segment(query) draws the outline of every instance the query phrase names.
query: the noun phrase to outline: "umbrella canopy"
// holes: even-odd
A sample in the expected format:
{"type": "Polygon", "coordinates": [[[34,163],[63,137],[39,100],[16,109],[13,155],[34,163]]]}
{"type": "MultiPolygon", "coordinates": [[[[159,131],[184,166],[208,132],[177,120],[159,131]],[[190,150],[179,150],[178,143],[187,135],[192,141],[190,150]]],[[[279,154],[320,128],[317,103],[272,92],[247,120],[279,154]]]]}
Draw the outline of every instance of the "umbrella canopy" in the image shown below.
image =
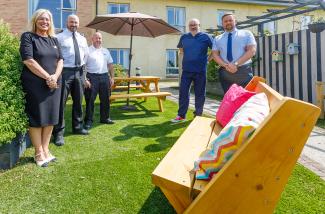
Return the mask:
{"type": "Polygon", "coordinates": [[[163,20],[159,18],[152,16],[135,12],[129,13],[120,13],[114,14],[100,15],[96,16],[94,20],[87,25],[88,27],[106,32],[115,35],[130,35],[146,37],[155,37],[166,34],[176,33],[180,33],[180,31],[167,23],[163,20]]]}

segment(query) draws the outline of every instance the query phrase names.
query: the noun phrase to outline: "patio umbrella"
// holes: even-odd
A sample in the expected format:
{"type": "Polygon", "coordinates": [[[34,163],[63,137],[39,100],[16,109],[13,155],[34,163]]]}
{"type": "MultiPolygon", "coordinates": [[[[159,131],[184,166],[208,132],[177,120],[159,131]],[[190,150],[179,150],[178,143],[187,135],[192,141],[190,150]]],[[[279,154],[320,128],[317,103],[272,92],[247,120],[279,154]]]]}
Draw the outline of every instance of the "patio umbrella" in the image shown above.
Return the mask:
{"type": "MultiPolygon", "coordinates": [[[[129,67],[128,72],[128,76],[130,77],[132,57],[132,48],[133,36],[152,37],[156,37],[167,34],[176,33],[180,33],[180,31],[159,18],[152,16],[135,12],[128,13],[119,13],[115,14],[99,15],[94,18],[87,26],[88,27],[115,35],[129,35],[130,37],[129,67]]],[[[128,82],[128,94],[130,89],[130,83],[128,82]]],[[[127,99],[127,106],[129,106],[129,99],[127,99]]]]}

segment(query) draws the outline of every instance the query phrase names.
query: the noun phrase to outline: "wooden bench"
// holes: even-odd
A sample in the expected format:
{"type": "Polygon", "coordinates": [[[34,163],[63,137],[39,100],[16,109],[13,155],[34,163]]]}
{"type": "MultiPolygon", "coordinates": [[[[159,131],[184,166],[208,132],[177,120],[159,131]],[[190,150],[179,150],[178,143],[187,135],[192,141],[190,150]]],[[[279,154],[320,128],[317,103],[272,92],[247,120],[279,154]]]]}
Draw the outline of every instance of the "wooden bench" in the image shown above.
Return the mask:
{"type": "Polygon", "coordinates": [[[113,94],[110,96],[110,100],[113,101],[117,99],[129,99],[134,98],[138,99],[152,97],[156,97],[158,100],[159,109],[162,113],[163,111],[162,100],[165,100],[166,98],[166,96],[171,96],[171,93],[167,92],[150,92],[148,93],[129,94],[113,94]]]}
{"type": "Polygon", "coordinates": [[[294,99],[282,96],[266,84],[258,81],[255,77],[246,88],[253,91],[266,93],[269,101],[271,112],[250,138],[234,155],[211,181],[195,180],[194,175],[190,172],[199,156],[206,148],[210,141],[214,140],[222,128],[217,124],[213,118],[196,117],[152,173],[152,182],[161,189],[177,213],[223,213],[264,213],[273,213],[282,192],[313,127],[319,115],[320,110],[314,105],[294,99]],[[192,192],[197,196],[193,201],[190,196],[192,192]]]}
{"type": "Polygon", "coordinates": [[[325,93],[324,95],[325,82],[322,82],[316,81],[316,100],[317,104],[316,104],[321,110],[320,117],[318,118],[324,119],[324,105],[325,93]]]}

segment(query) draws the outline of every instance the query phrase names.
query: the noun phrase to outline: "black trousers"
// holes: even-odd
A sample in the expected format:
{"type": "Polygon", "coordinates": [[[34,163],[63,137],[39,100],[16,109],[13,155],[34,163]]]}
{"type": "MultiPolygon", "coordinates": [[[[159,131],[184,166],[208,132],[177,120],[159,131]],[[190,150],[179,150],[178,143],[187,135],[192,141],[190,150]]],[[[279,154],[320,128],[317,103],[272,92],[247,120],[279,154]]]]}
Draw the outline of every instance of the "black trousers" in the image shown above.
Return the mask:
{"type": "Polygon", "coordinates": [[[82,110],[82,103],[84,91],[84,70],[83,66],[78,68],[63,68],[61,85],[62,83],[62,88],[60,104],[59,123],[54,127],[53,134],[55,136],[59,136],[59,135],[63,136],[65,128],[65,124],[64,113],[68,96],[71,93],[73,103],[72,108],[72,130],[83,129],[82,110]]]}
{"type": "Polygon", "coordinates": [[[92,123],[93,121],[94,110],[94,106],[97,95],[98,94],[99,94],[100,104],[100,121],[104,121],[110,118],[110,106],[109,97],[111,92],[110,81],[108,74],[108,73],[101,74],[97,74],[87,73],[87,77],[89,80],[91,84],[91,88],[89,88],[85,89],[86,111],[85,117],[84,119],[85,123],[92,123]]]}
{"type": "Polygon", "coordinates": [[[249,83],[253,76],[253,72],[252,69],[251,64],[246,64],[248,65],[243,65],[239,67],[236,73],[231,73],[227,71],[224,67],[220,67],[219,72],[219,78],[224,91],[224,93],[226,93],[232,84],[236,83],[238,85],[244,87],[249,83]]]}

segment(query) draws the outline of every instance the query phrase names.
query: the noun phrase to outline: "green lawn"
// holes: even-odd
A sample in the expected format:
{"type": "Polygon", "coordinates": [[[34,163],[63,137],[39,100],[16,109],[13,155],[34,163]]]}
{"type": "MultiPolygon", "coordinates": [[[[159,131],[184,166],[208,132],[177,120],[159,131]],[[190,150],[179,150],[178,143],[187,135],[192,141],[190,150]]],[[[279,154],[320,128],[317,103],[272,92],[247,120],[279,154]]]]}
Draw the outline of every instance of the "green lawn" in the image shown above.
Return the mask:
{"type": "MultiPolygon", "coordinates": [[[[131,112],[124,112],[118,108],[125,103],[114,103],[112,107],[112,117],[117,123],[113,125],[103,125],[95,123],[90,136],[79,136],[71,135],[70,121],[68,121],[65,140],[67,144],[62,147],[51,146],[52,152],[58,157],[59,161],[44,169],[36,167],[32,160],[33,150],[28,149],[18,166],[11,170],[0,173],[0,213],[174,213],[173,209],[159,189],[154,187],[151,183],[151,173],[189,123],[193,114],[189,113],[189,122],[173,125],[168,121],[176,115],[177,104],[167,100],[164,103],[165,113],[159,113],[156,99],[149,99],[146,103],[137,106],[139,111],[131,112]]],[[[325,182],[312,173],[301,166],[297,165],[282,196],[275,213],[324,213],[325,207],[325,182]]],[[[98,109],[97,105],[96,117],[98,121],[98,109]]],[[[72,115],[69,110],[66,115],[72,115]]]]}

